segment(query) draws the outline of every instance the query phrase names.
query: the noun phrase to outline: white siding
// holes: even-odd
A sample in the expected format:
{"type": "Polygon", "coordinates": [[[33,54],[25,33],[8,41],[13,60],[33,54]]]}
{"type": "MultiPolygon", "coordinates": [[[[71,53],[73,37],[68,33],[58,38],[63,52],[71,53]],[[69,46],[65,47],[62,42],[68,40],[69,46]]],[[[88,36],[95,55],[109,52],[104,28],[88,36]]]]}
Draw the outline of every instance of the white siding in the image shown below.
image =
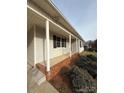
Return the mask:
{"type": "Polygon", "coordinates": [[[65,47],[61,47],[53,48],[53,35],[59,36],[61,39],[61,36],[56,34],[50,33],[50,58],[52,58],[65,54],[69,53],[69,42],[67,38],[66,41],[66,49],[65,47]]]}
{"type": "Polygon", "coordinates": [[[36,27],[36,38],[35,36],[36,40],[36,63],[42,62],[46,60],[46,39],[45,30],[44,30],[40,28],[36,27]]]}
{"type": "Polygon", "coordinates": [[[32,26],[32,30],[31,28],[27,33],[27,59],[28,65],[33,66],[34,66],[34,31],[32,26]]]}
{"type": "MultiPolygon", "coordinates": [[[[36,38],[35,36],[36,40],[35,38],[36,49],[35,47],[36,51],[35,53],[36,53],[35,57],[36,55],[36,63],[44,62],[45,65],[46,57],[46,36],[45,29],[42,29],[40,26],[40,29],[37,25],[36,27],[36,38]]],[[[62,56],[61,55],[69,53],[70,49],[69,48],[69,40],[70,39],[66,38],[66,49],[65,47],[61,47],[53,48],[53,35],[59,36],[60,38],[63,36],[56,34],[55,34],[51,32],[50,33],[50,57],[51,59],[58,56],[62,56]]],[[[35,52],[34,47],[34,30],[33,28],[29,31],[28,32],[28,36],[26,37],[28,37],[27,41],[28,39],[27,44],[27,52],[28,60],[27,58],[28,63],[32,65],[33,67],[34,63],[34,50],[35,52]]],[[[74,40],[72,40],[72,46],[71,44],[72,48],[72,53],[75,53],[76,51],[76,41],[74,40]]],[[[78,42],[79,52],[82,52],[84,49],[84,47],[80,47],[80,42],[78,42]]]]}
{"type": "Polygon", "coordinates": [[[83,52],[84,51],[84,47],[80,47],[79,52],[83,52]]]}
{"type": "Polygon", "coordinates": [[[82,47],[80,47],[80,40],[79,43],[79,53],[83,52],[84,50],[84,45],[83,41],[81,41],[82,45],[82,47]]]}
{"type": "Polygon", "coordinates": [[[72,44],[71,47],[72,53],[76,53],[76,41],[74,40],[72,40],[72,44]]]}
{"type": "MultiPolygon", "coordinates": [[[[36,28],[36,63],[45,62],[46,60],[46,40],[45,29],[44,29],[37,27],[36,28]]],[[[56,35],[61,37],[61,36],[50,32],[50,57],[51,59],[58,56],[69,53],[69,43],[67,38],[66,41],[66,48],[60,47],[59,48],[57,47],[58,48],[53,48],[53,35],[56,35]]]]}

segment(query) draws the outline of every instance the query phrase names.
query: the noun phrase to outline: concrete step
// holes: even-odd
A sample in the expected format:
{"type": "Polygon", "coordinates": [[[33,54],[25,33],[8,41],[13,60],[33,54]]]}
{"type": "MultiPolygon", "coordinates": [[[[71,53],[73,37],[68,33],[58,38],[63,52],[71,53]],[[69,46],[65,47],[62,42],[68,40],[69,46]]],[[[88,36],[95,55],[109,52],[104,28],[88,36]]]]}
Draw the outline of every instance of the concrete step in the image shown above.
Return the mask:
{"type": "Polygon", "coordinates": [[[31,68],[33,69],[28,70],[27,77],[27,85],[28,83],[27,88],[28,92],[26,93],[59,93],[47,80],[46,82],[46,78],[44,74],[36,68],[31,68]]]}
{"type": "Polygon", "coordinates": [[[43,82],[46,81],[46,76],[40,71],[36,68],[35,68],[33,69],[32,70],[32,74],[34,78],[38,85],[39,85],[43,82]]]}
{"type": "Polygon", "coordinates": [[[38,89],[39,87],[38,86],[47,80],[46,79],[46,78],[44,74],[35,67],[36,68],[30,68],[32,69],[28,70],[27,75],[27,83],[28,93],[35,93],[38,89]]]}
{"type": "Polygon", "coordinates": [[[46,81],[46,76],[40,71],[35,67],[33,68],[27,71],[29,72],[27,74],[28,78],[28,82],[31,83],[30,81],[34,80],[32,81],[35,81],[39,86],[42,82],[46,81]]]}

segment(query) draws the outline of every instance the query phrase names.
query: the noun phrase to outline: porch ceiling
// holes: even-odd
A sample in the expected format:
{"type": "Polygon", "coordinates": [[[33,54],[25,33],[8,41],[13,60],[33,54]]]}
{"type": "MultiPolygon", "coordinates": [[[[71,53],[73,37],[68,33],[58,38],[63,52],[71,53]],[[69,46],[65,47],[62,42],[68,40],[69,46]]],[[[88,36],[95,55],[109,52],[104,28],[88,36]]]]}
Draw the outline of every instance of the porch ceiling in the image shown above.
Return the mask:
{"type": "Polygon", "coordinates": [[[58,35],[62,35],[64,37],[68,38],[69,36],[70,35],[58,27],[51,23],[50,24],[50,32],[54,33],[58,35]]]}
{"type": "Polygon", "coordinates": [[[37,25],[41,27],[45,27],[45,19],[33,12],[32,10],[28,9],[27,10],[27,31],[29,31],[32,27],[33,25],[37,25]]]}
{"type": "MultiPolygon", "coordinates": [[[[27,31],[28,31],[34,26],[32,25],[36,25],[40,27],[45,29],[45,19],[34,12],[32,10],[28,9],[27,10],[27,31]]],[[[50,21],[49,27],[50,25],[50,32],[60,35],[64,36],[65,37],[69,37],[69,34],[68,34],[58,27],[52,23],[50,21]]]]}
{"type": "MultiPolygon", "coordinates": [[[[28,31],[34,26],[32,25],[36,25],[44,29],[45,29],[45,23],[46,19],[45,19],[34,12],[32,10],[28,9],[27,10],[27,31],[28,31]]],[[[64,37],[69,38],[69,34],[64,31],[52,23],[50,22],[49,24],[50,28],[49,26],[50,32],[51,34],[51,32],[57,34],[58,35],[62,35],[64,37]]],[[[73,36],[72,39],[74,38],[73,36]]]]}
{"type": "Polygon", "coordinates": [[[63,27],[65,28],[70,32],[75,35],[82,40],[83,40],[81,36],[80,37],[79,33],[77,33],[75,29],[71,26],[67,20],[62,14],[59,10],[54,4],[54,2],[53,4],[51,0],[28,0],[28,2],[35,4],[37,6],[44,12],[48,15],[51,17],[49,18],[52,18],[55,22],[59,24],[63,27]]]}

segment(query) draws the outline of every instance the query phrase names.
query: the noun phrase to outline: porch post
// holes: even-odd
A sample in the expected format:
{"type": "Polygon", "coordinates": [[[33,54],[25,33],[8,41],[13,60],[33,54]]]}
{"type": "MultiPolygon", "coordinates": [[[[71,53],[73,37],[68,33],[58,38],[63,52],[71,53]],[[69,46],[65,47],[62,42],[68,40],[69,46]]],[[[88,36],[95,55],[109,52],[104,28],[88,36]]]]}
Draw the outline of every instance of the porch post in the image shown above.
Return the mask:
{"type": "Polygon", "coordinates": [[[70,54],[70,58],[71,56],[71,35],[69,35],[69,42],[70,54]]]}
{"type": "Polygon", "coordinates": [[[35,24],[33,29],[34,31],[34,67],[36,63],[36,26],[35,24]]]}
{"type": "Polygon", "coordinates": [[[50,70],[50,52],[49,47],[50,49],[49,44],[49,22],[50,21],[46,20],[46,50],[47,54],[46,52],[47,56],[47,60],[46,58],[47,65],[46,63],[47,67],[46,65],[47,69],[48,73],[50,70]]]}
{"type": "Polygon", "coordinates": [[[77,40],[77,37],[76,40],[76,52],[78,52],[77,40]]]}
{"type": "Polygon", "coordinates": [[[79,39],[77,39],[77,51],[79,54],[79,39]]]}
{"type": "Polygon", "coordinates": [[[78,52],[80,52],[80,38],[78,41],[78,46],[79,44],[78,49],[79,49],[78,52]]]}

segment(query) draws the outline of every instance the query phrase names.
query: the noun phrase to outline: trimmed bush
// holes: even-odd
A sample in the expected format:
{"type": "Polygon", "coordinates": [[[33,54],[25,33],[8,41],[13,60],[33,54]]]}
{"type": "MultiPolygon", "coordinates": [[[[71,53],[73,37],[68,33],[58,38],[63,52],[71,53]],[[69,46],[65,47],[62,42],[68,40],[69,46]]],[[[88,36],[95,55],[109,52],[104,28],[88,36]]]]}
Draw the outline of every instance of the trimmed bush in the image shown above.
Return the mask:
{"type": "Polygon", "coordinates": [[[72,81],[72,84],[75,92],[78,93],[92,93],[96,91],[96,88],[95,83],[92,78],[88,73],[86,70],[82,69],[81,69],[77,66],[73,66],[71,70],[68,72],[70,72],[69,76],[72,81]]]}
{"type": "Polygon", "coordinates": [[[87,55],[87,57],[93,61],[97,61],[97,58],[95,56],[91,55],[87,55]]]}

